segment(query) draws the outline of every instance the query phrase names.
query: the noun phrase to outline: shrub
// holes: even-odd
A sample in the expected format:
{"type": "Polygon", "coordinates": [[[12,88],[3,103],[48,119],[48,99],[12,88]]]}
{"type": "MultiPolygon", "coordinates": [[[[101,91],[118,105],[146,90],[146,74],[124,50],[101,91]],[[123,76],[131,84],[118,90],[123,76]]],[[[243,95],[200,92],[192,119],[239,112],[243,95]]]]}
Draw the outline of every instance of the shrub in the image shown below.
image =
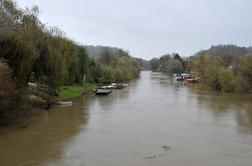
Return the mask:
{"type": "Polygon", "coordinates": [[[237,92],[243,93],[248,91],[250,88],[250,86],[247,80],[242,77],[241,75],[237,75],[234,80],[235,89],[233,89],[237,92]]]}
{"type": "Polygon", "coordinates": [[[225,68],[221,68],[219,71],[218,75],[218,79],[220,86],[220,90],[224,92],[230,92],[234,91],[234,87],[233,76],[234,78],[232,71],[229,71],[231,70],[225,68]]]}
{"type": "Polygon", "coordinates": [[[15,84],[14,80],[12,80],[11,75],[11,71],[9,67],[5,62],[1,61],[0,62],[0,125],[11,123],[15,121],[16,122],[22,122],[25,114],[26,114],[29,109],[29,101],[26,96],[28,95],[24,95],[26,90],[25,89],[21,90],[23,89],[18,90],[15,84]]]}

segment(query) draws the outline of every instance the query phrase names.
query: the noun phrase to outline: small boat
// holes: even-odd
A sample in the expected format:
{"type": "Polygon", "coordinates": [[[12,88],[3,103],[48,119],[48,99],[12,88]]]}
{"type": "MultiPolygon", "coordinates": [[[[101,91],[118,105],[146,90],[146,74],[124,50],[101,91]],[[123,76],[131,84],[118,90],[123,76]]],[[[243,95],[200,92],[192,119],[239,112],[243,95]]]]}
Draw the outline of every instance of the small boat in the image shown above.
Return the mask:
{"type": "Polygon", "coordinates": [[[129,86],[129,83],[124,83],[121,85],[125,88],[129,86]]]}
{"type": "Polygon", "coordinates": [[[109,86],[103,86],[99,89],[114,89],[116,87],[112,85],[107,85],[109,86]]]}
{"type": "Polygon", "coordinates": [[[112,89],[111,89],[97,88],[99,89],[95,89],[94,92],[96,95],[108,95],[112,93],[112,89]]]}
{"type": "Polygon", "coordinates": [[[113,89],[123,89],[124,88],[121,83],[111,83],[110,87],[111,86],[113,86],[113,89]]]}
{"type": "Polygon", "coordinates": [[[183,77],[181,76],[177,76],[175,77],[176,81],[183,81],[183,77]]]}
{"type": "Polygon", "coordinates": [[[127,83],[112,83],[110,86],[110,87],[113,86],[113,89],[121,89],[126,88],[130,85],[127,83]]]}
{"type": "Polygon", "coordinates": [[[186,78],[186,83],[190,83],[188,84],[192,83],[195,83],[196,81],[196,80],[192,78],[188,78],[187,80],[186,78]]]}
{"type": "Polygon", "coordinates": [[[184,80],[192,78],[190,74],[183,73],[180,75],[178,75],[174,78],[178,81],[184,81],[184,80]]]}
{"type": "Polygon", "coordinates": [[[126,88],[122,85],[124,84],[118,83],[115,87],[115,89],[121,89],[126,88]]]}
{"type": "Polygon", "coordinates": [[[175,79],[181,75],[178,74],[173,74],[173,78],[175,79]]]}
{"type": "Polygon", "coordinates": [[[186,83],[191,84],[189,83],[194,83],[198,82],[199,78],[200,77],[196,78],[188,78],[186,79],[186,83]]]}
{"type": "Polygon", "coordinates": [[[72,106],[73,102],[72,104],[72,101],[59,101],[55,103],[56,105],[67,106],[72,106]]]}
{"type": "Polygon", "coordinates": [[[111,83],[111,86],[117,86],[117,83],[111,83]]]}

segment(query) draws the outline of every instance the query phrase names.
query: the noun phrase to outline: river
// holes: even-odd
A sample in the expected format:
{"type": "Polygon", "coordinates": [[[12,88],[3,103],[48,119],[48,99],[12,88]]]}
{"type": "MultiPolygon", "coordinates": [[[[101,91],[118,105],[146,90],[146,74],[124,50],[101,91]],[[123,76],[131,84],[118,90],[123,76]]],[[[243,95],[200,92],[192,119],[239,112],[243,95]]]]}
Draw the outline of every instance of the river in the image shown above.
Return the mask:
{"type": "Polygon", "coordinates": [[[169,165],[174,166],[252,166],[252,96],[226,93],[203,91],[193,87],[187,86],[173,80],[164,74],[144,71],[138,80],[132,82],[129,88],[121,90],[114,90],[111,96],[88,96],[75,99],[72,107],[56,107],[33,116],[27,128],[21,129],[4,127],[0,129],[0,166],[31,166],[35,165],[48,166],[165,166],[169,165]]]}

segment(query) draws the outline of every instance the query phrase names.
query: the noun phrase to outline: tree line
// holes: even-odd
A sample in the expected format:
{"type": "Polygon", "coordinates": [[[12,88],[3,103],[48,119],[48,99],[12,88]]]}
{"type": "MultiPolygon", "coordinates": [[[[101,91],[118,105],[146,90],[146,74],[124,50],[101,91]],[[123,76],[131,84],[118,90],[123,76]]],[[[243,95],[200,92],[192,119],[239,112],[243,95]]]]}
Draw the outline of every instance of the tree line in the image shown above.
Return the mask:
{"type": "Polygon", "coordinates": [[[192,58],[188,63],[190,63],[191,70],[192,70],[194,75],[200,77],[200,81],[215,90],[226,92],[249,92],[252,88],[252,55],[246,55],[239,57],[235,57],[228,53],[217,54],[217,55],[211,57],[207,54],[204,53],[192,58]]]}
{"type": "Polygon", "coordinates": [[[164,55],[159,58],[154,58],[150,60],[150,67],[152,71],[158,71],[167,73],[172,74],[177,73],[181,73],[186,70],[186,61],[180,57],[180,55],[176,53],[172,53],[174,54],[168,54],[164,55]]]}
{"type": "Polygon", "coordinates": [[[79,84],[83,82],[85,75],[86,81],[96,83],[122,82],[131,80],[139,76],[139,66],[131,57],[128,52],[121,50],[118,55],[114,55],[107,49],[102,50],[101,55],[96,59],[90,58],[86,50],[85,46],[79,44],[67,38],[64,32],[56,27],[49,27],[43,24],[38,17],[40,9],[36,6],[30,9],[21,9],[13,0],[2,0],[0,11],[0,120],[0,124],[5,122],[15,117],[21,116],[30,110],[29,97],[29,92],[28,83],[33,82],[45,85],[54,92],[62,85],[68,85],[79,84]]]}
{"type": "Polygon", "coordinates": [[[197,53],[193,56],[186,58],[181,58],[177,53],[171,54],[167,54],[158,58],[154,58],[150,61],[151,71],[159,71],[171,74],[179,74],[183,72],[191,73],[194,77],[198,77],[200,83],[206,85],[211,88],[218,91],[229,92],[247,92],[251,91],[252,87],[252,56],[251,47],[240,47],[233,45],[220,45],[216,46],[212,46],[209,50],[204,50],[197,53]]]}

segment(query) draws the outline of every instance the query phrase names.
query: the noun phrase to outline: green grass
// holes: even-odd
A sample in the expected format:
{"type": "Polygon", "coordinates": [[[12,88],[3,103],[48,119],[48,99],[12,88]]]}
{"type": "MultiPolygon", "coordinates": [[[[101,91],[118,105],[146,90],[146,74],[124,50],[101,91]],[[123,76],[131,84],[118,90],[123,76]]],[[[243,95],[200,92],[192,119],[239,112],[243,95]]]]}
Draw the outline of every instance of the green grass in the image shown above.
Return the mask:
{"type": "Polygon", "coordinates": [[[65,100],[75,98],[81,96],[83,94],[87,93],[96,88],[97,88],[97,85],[93,84],[90,84],[88,83],[83,86],[81,85],[65,86],[60,87],[59,97],[58,95],[55,99],[60,100],[65,100]]]}

